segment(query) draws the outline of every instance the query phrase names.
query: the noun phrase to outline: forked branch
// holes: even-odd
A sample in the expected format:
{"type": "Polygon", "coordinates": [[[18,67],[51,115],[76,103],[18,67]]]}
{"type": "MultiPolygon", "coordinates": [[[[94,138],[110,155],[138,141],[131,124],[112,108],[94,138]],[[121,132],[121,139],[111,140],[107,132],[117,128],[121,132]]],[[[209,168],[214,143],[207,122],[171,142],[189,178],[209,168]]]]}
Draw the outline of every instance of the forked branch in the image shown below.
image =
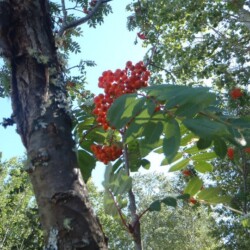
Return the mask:
{"type": "MultiPolygon", "coordinates": [[[[80,18],[69,23],[64,22],[61,28],[58,33],[59,36],[62,36],[66,30],[77,27],[78,26],[86,22],[92,18],[96,13],[101,6],[101,5],[110,1],[113,1],[111,0],[98,0],[93,8],[85,17],[81,18],[80,18]]],[[[65,6],[64,5],[64,10],[65,10],[65,6]]],[[[63,14],[65,15],[65,11],[63,14]]],[[[65,20],[65,16],[63,17],[65,20]]]]}

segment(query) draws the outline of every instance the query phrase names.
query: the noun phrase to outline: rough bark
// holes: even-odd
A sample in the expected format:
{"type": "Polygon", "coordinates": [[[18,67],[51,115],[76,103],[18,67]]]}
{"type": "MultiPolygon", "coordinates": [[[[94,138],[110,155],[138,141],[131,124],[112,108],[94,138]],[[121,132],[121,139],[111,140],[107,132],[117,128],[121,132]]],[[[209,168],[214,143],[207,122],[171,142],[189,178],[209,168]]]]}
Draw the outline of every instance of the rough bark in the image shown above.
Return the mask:
{"type": "Polygon", "coordinates": [[[48,0],[9,0],[0,2],[0,30],[1,36],[0,41],[1,53],[11,62],[12,76],[12,97],[13,117],[17,125],[17,129],[27,150],[29,165],[27,169],[30,175],[39,209],[42,226],[45,232],[46,249],[107,249],[105,239],[100,225],[91,208],[87,196],[87,191],[78,168],[71,131],[72,127],[70,115],[67,105],[60,64],[57,59],[57,54],[49,16],[48,0]]]}

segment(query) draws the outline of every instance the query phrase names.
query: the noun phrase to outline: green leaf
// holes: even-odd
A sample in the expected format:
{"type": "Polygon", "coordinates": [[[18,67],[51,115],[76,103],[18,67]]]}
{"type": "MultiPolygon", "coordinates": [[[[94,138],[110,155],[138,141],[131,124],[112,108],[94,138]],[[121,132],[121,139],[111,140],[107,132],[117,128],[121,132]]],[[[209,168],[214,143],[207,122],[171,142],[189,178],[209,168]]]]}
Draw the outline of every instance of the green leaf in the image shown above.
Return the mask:
{"type": "Polygon", "coordinates": [[[175,119],[170,119],[165,126],[164,130],[166,139],[165,137],[163,140],[163,151],[170,164],[176,155],[179,149],[181,137],[179,124],[178,123],[175,119]]]}
{"type": "Polygon", "coordinates": [[[149,168],[150,170],[150,161],[149,161],[146,159],[142,159],[141,161],[141,165],[143,168],[148,170],[149,168]]]}
{"type": "Polygon", "coordinates": [[[212,160],[216,158],[217,157],[215,153],[213,152],[202,152],[202,153],[195,155],[191,157],[193,159],[191,160],[197,161],[201,161],[212,160]]]}
{"type": "Polygon", "coordinates": [[[158,141],[163,131],[163,124],[162,122],[158,122],[156,123],[151,121],[149,122],[148,122],[144,129],[143,134],[145,135],[145,139],[149,144],[154,143],[158,141]]]}
{"type": "Polygon", "coordinates": [[[214,196],[218,196],[221,191],[222,190],[218,187],[212,187],[208,188],[201,190],[197,196],[198,199],[207,201],[214,197],[214,196]]]}
{"type": "Polygon", "coordinates": [[[175,198],[168,196],[170,197],[167,197],[161,200],[161,202],[168,206],[176,207],[177,206],[177,202],[175,198]]]}
{"type": "Polygon", "coordinates": [[[149,99],[148,99],[146,104],[147,106],[147,110],[150,115],[153,115],[155,112],[156,105],[155,101],[151,98],[149,99]]]}
{"type": "Polygon", "coordinates": [[[202,188],[203,184],[202,180],[197,177],[192,177],[191,179],[184,190],[184,193],[186,193],[190,195],[191,196],[193,196],[202,188]]]}
{"type": "Polygon", "coordinates": [[[127,174],[125,170],[120,168],[119,170],[114,173],[114,170],[112,165],[110,164],[108,164],[105,171],[103,185],[105,188],[106,189],[111,190],[114,196],[121,195],[127,193],[132,187],[132,178],[129,176],[127,174]]]}
{"type": "Polygon", "coordinates": [[[211,120],[207,118],[201,117],[197,117],[199,118],[191,119],[187,119],[183,120],[183,124],[190,130],[195,134],[203,138],[210,138],[214,136],[224,136],[228,134],[229,133],[226,126],[224,124],[211,120]]]}
{"type": "Polygon", "coordinates": [[[188,147],[189,148],[185,149],[185,153],[192,154],[190,155],[196,154],[200,152],[196,145],[192,145],[194,146],[188,147]]]}
{"type": "Polygon", "coordinates": [[[141,159],[140,146],[138,141],[131,141],[128,145],[128,154],[129,166],[131,171],[134,172],[138,171],[141,165],[141,159]]]}
{"type": "Polygon", "coordinates": [[[77,124],[77,130],[79,134],[82,134],[83,131],[90,128],[92,126],[93,126],[95,119],[94,117],[89,117],[85,119],[83,119],[85,120],[77,124]]]}
{"type": "Polygon", "coordinates": [[[213,166],[209,163],[205,161],[196,161],[195,163],[194,161],[194,166],[195,170],[196,170],[201,173],[203,173],[212,172],[213,170],[213,166]]]}
{"type": "Polygon", "coordinates": [[[160,200],[157,200],[153,202],[150,204],[148,211],[149,210],[150,212],[155,211],[160,211],[161,209],[161,204],[160,200]]]}
{"type": "Polygon", "coordinates": [[[132,120],[132,118],[139,114],[145,107],[145,102],[146,98],[145,97],[141,98],[137,98],[137,94],[125,94],[116,99],[109,109],[107,115],[108,120],[112,126],[114,126],[116,129],[120,129],[127,125],[128,122],[132,120]]]}
{"type": "Polygon", "coordinates": [[[184,159],[172,165],[170,169],[169,168],[169,172],[172,172],[180,170],[186,167],[189,163],[189,159],[184,159]]]}
{"type": "Polygon", "coordinates": [[[112,180],[114,174],[113,169],[113,167],[111,163],[110,163],[106,166],[104,174],[104,181],[102,183],[104,187],[108,189],[109,187],[109,185],[112,180]]]}
{"type": "Polygon", "coordinates": [[[250,116],[245,116],[245,117],[233,119],[234,118],[228,119],[228,122],[232,124],[234,127],[239,128],[246,129],[250,129],[250,116]]]}
{"type": "MultiPolygon", "coordinates": [[[[174,107],[177,105],[183,106],[181,107],[184,108],[184,105],[193,104],[189,106],[191,106],[196,110],[191,112],[195,113],[203,109],[215,101],[215,94],[211,93],[210,93],[208,88],[200,87],[195,87],[197,88],[192,87],[175,85],[154,85],[144,89],[150,96],[154,96],[157,100],[162,101],[166,101],[166,109],[169,109],[174,107]]],[[[182,114],[184,113],[183,111],[182,114]]]]}
{"type": "Polygon", "coordinates": [[[181,105],[177,110],[175,114],[179,117],[184,117],[191,118],[201,110],[201,106],[200,106],[195,103],[189,103],[187,104],[181,105]]]}
{"type": "Polygon", "coordinates": [[[112,196],[109,191],[105,190],[104,195],[104,200],[103,198],[104,205],[104,209],[105,213],[110,215],[116,219],[119,219],[119,214],[117,208],[113,199],[112,200],[112,196]]]}
{"type": "Polygon", "coordinates": [[[77,154],[78,158],[78,165],[82,174],[84,181],[87,182],[91,175],[92,170],[95,168],[96,162],[95,158],[86,152],[87,151],[82,150],[78,150],[77,154]]]}
{"type": "Polygon", "coordinates": [[[161,146],[162,145],[162,141],[164,140],[160,139],[154,143],[147,143],[149,142],[145,139],[140,139],[142,140],[137,140],[139,141],[139,145],[140,153],[141,157],[145,157],[146,156],[157,148],[161,146]]]}
{"type": "Polygon", "coordinates": [[[198,149],[203,150],[201,149],[205,149],[211,146],[212,140],[208,138],[200,138],[197,143],[197,145],[198,149]]]}
{"type": "Polygon", "coordinates": [[[250,218],[243,218],[241,221],[242,226],[245,227],[250,227],[250,218]]]}
{"type": "Polygon", "coordinates": [[[185,146],[198,137],[194,135],[194,134],[190,132],[188,133],[187,133],[184,135],[183,136],[181,139],[181,144],[180,144],[181,146],[185,146]]]}
{"type": "Polygon", "coordinates": [[[211,204],[218,204],[222,203],[223,204],[227,203],[227,204],[231,202],[232,198],[233,197],[227,196],[219,196],[211,198],[208,202],[211,204]]]}
{"type": "Polygon", "coordinates": [[[229,203],[231,199],[231,197],[227,196],[222,196],[220,195],[221,191],[222,190],[218,187],[212,187],[205,189],[201,190],[197,196],[197,199],[202,200],[203,200],[212,204],[227,203],[229,203]]]}
{"type": "Polygon", "coordinates": [[[221,158],[223,159],[226,156],[227,152],[227,146],[224,140],[223,140],[218,137],[217,136],[214,140],[214,150],[216,154],[217,155],[221,158]]]}
{"type": "Polygon", "coordinates": [[[144,128],[141,124],[137,124],[135,120],[128,126],[128,128],[125,133],[124,135],[125,141],[125,143],[128,143],[134,140],[136,140],[137,137],[141,136],[142,132],[143,132],[144,128]]]}
{"type": "Polygon", "coordinates": [[[190,196],[189,194],[184,194],[180,195],[176,197],[178,199],[187,200],[191,197],[190,196]]]}
{"type": "Polygon", "coordinates": [[[127,193],[132,187],[132,178],[125,173],[127,172],[123,169],[120,169],[115,175],[115,180],[118,184],[119,185],[114,188],[113,189],[114,195],[121,194],[121,195],[127,193]]]}

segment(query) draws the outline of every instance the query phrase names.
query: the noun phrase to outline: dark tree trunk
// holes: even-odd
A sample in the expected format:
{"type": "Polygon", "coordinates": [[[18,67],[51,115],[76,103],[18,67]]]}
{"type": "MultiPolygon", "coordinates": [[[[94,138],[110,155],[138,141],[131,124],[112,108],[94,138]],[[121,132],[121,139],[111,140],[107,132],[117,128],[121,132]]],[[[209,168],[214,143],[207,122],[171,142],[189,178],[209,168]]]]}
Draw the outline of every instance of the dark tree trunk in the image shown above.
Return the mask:
{"type": "Polygon", "coordinates": [[[71,133],[72,126],[65,93],[60,64],[57,58],[57,53],[51,26],[47,0],[9,0],[0,2],[0,46],[3,54],[11,64],[12,74],[12,81],[11,85],[12,95],[13,117],[17,125],[17,129],[27,150],[29,166],[27,168],[32,182],[40,213],[42,226],[45,232],[46,249],[106,249],[105,238],[100,225],[95,217],[88,201],[86,188],[79,171],[71,133]]]}

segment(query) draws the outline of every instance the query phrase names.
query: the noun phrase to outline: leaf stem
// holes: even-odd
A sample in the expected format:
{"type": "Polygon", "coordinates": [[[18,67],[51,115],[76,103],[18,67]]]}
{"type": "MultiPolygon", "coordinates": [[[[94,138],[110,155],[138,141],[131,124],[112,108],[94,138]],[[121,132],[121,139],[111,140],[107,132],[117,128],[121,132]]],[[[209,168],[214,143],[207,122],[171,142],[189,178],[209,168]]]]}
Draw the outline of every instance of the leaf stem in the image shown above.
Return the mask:
{"type": "Polygon", "coordinates": [[[121,209],[117,202],[116,201],[114,196],[110,189],[108,189],[109,194],[110,192],[111,198],[112,198],[116,208],[123,224],[127,229],[129,232],[129,229],[130,231],[129,226],[124,218],[122,214],[121,209]]]}

